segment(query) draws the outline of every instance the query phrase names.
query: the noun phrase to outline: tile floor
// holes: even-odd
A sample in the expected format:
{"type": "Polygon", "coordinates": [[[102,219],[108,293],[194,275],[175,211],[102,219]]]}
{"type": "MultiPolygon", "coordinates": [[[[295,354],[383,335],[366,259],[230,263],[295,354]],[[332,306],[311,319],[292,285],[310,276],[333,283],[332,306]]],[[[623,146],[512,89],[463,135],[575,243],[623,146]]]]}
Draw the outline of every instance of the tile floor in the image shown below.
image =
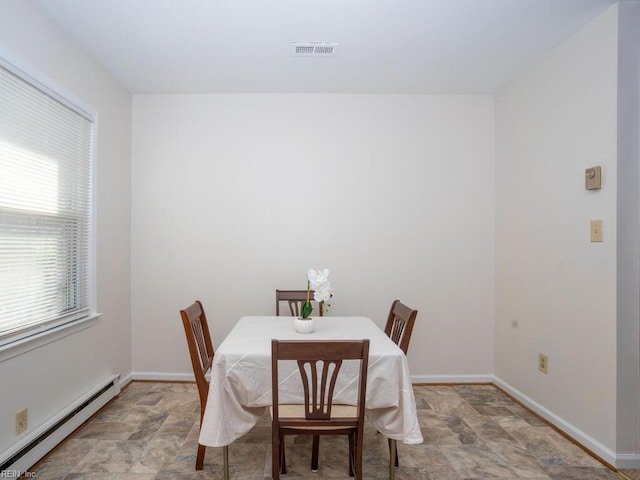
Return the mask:
{"type": "MultiPolygon", "coordinates": [[[[419,446],[398,445],[401,465],[396,474],[397,480],[514,480],[518,479],[617,480],[622,479],[491,385],[459,385],[455,386],[415,386],[419,419],[425,442],[419,446]]],[[[194,384],[133,382],[113,401],[32,470],[38,480],[143,480],[222,479],[222,449],[208,448],[204,470],[197,473],[194,469],[199,419],[198,395],[194,384]]],[[[324,437],[321,441],[321,469],[317,474],[309,471],[310,444],[307,438],[288,437],[287,453],[288,473],[282,480],[321,479],[347,479],[346,441],[342,438],[324,437]]],[[[271,478],[270,457],[270,424],[266,416],[251,432],[230,446],[231,480],[262,480],[271,478]]],[[[388,450],[386,440],[368,426],[365,437],[364,478],[369,480],[388,479],[388,450]]]]}

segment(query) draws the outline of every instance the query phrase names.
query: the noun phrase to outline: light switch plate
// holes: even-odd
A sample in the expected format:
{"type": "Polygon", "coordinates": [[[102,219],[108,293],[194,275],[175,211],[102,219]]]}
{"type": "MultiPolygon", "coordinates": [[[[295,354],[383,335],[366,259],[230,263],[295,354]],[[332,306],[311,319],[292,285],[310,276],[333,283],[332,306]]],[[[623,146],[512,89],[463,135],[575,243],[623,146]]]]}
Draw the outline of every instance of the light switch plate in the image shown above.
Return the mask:
{"type": "Polygon", "coordinates": [[[602,169],[599,165],[595,167],[587,168],[585,171],[585,188],[588,190],[602,189],[602,169]]]}
{"type": "Polygon", "coordinates": [[[595,219],[590,221],[590,238],[591,242],[603,242],[603,221],[600,219],[595,219]]]}

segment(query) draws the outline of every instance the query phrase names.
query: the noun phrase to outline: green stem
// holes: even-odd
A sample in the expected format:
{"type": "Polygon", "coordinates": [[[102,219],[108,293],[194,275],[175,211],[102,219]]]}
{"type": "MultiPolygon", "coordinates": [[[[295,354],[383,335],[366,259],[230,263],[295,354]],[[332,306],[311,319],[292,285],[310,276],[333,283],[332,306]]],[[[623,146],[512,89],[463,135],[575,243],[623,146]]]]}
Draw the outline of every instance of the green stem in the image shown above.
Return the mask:
{"type": "Polygon", "coordinates": [[[310,282],[308,279],[306,298],[304,305],[303,305],[301,314],[303,319],[307,319],[311,313],[312,311],[312,307],[310,301],[310,282]]]}

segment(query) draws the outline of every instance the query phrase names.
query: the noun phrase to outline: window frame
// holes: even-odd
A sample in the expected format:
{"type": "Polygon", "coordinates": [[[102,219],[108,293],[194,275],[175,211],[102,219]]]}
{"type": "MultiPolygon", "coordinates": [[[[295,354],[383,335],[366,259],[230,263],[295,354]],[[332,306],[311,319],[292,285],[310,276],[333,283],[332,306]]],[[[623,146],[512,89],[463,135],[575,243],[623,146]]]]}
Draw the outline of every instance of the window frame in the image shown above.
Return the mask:
{"type": "MultiPolygon", "coordinates": [[[[88,309],[68,316],[61,316],[52,321],[43,321],[31,327],[0,338],[0,362],[82,330],[96,324],[100,315],[96,309],[96,174],[99,124],[97,111],[75,95],[61,87],[40,71],[11,52],[0,44],[0,66],[75,112],[89,120],[92,124],[93,145],[89,156],[90,168],[89,182],[88,233],[88,309]]],[[[61,217],[60,221],[68,221],[73,219],[61,217]]]]}

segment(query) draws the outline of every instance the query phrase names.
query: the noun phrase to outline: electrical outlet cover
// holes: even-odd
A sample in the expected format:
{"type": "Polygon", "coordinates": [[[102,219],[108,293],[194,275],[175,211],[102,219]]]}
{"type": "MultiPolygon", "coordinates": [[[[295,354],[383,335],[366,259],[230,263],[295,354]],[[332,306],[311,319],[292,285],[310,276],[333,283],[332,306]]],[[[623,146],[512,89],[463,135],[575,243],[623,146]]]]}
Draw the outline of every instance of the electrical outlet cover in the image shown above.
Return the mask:
{"type": "Polygon", "coordinates": [[[544,354],[540,353],[539,356],[539,360],[538,367],[540,372],[547,374],[548,372],[548,356],[544,354]]]}
{"type": "Polygon", "coordinates": [[[16,413],[16,435],[20,434],[27,430],[28,424],[28,408],[23,408],[16,413]]]}

